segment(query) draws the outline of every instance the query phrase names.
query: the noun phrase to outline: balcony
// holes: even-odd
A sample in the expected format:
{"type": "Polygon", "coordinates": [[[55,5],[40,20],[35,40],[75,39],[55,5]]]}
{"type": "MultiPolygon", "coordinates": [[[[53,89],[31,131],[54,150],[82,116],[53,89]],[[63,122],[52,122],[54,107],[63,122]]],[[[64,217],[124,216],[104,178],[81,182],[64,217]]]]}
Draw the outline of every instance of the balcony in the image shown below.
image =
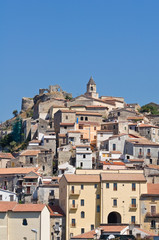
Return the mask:
{"type": "Polygon", "coordinates": [[[77,210],[78,206],[78,204],[70,204],[70,208],[68,209],[73,210],[77,210]]]}
{"type": "Polygon", "coordinates": [[[71,223],[70,226],[72,228],[76,228],[76,223],[71,223]]]}
{"type": "Polygon", "coordinates": [[[79,196],[80,194],[80,190],[70,190],[69,195],[72,196],[79,196]]]}
{"type": "Polygon", "coordinates": [[[22,186],[36,186],[37,184],[37,182],[24,182],[23,181],[22,186]]]}
{"type": "Polygon", "coordinates": [[[159,218],[159,213],[155,213],[147,212],[145,216],[147,218],[159,218]]]}
{"type": "Polygon", "coordinates": [[[129,207],[129,211],[136,211],[137,209],[137,204],[130,204],[129,207]]]}
{"type": "Polygon", "coordinates": [[[144,154],[142,152],[138,154],[138,158],[143,158],[144,156],[144,154]]]}
{"type": "Polygon", "coordinates": [[[146,158],[151,158],[151,153],[147,153],[146,156],[146,158]]]}

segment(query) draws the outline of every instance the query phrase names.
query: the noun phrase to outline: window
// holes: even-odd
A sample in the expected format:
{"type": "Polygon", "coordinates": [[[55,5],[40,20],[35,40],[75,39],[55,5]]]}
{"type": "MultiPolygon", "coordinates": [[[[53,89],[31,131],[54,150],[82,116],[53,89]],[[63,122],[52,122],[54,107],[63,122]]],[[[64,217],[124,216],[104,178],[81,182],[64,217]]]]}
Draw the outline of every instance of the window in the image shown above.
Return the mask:
{"type": "Polygon", "coordinates": [[[100,194],[97,194],[97,199],[100,199],[100,194]]]}
{"type": "Polygon", "coordinates": [[[45,167],[44,164],[42,168],[43,170],[44,171],[45,171],[45,167]]]}
{"type": "Polygon", "coordinates": [[[83,125],[79,125],[79,129],[83,129],[83,125]]]}
{"type": "Polygon", "coordinates": [[[72,219],[72,226],[75,226],[76,224],[75,219],[72,219]]]}
{"type": "Polygon", "coordinates": [[[81,214],[81,218],[85,218],[85,212],[82,211],[81,214]]]}
{"type": "Polygon", "coordinates": [[[93,91],[93,87],[91,85],[91,91],[93,91]]]}
{"type": "Polygon", "coordinates": [[[150,149],[147,149],[147,155],[150,155],[150,149]]]}
{"type": "Polygon", "coordinates": [[[150,159],[150,164],[152,164],[152,159],[150,159]]]}
{"type": "Polygon", "coordinates": [[[88,117],[85,117],[85,121],[88,121],[88,117]]]}
{"type": "Polygon", "coordinates": [[[45,157],[45,162],[47,162],[47,157],[45,157]]]}
{"type": "Polygon", "coordinates": [[[87,155],[83,154],[83,158],[86,158],[86,156],[87,155]]]}
{"type": "Polygon", "coordinates": [[[132,191],[136,191],[136,183],[132,183],[132,191]]]}
{"type": "Polygon", "coordinates": [[[72,200],[72,206],[74,209],[75,205],[75,200],[72,200]]]}
{"type": "Polygon", "coordinates": [[[117,199],[113,199],[113,206],[116,207],[117,205],[117,199]]]}
{"type": "Polygon", "coordinates": [[[94,130],[96,130],[96,127],[94,127],[94,130]]]}
{"type": "Polygon", "coordinates": [[[100,211],[100,207],[101,206],[97,205],[97,210],[98,214],[100,211]]]}
{"type": "Polygon", "coordinates": [[[106,188],[109,188],[109,183],[106,183],[106,188]]]}
{"type": "Polygon", "coordinates": [[[131,223],[134,224],[135,224],[135,216],[131,216],[131,223]]]}
{"type": "Polygon", "coordinates": [[[82,191],[84,189],[84,185],[82,183],[81,187],[82,191]]]}
{"type": "Polygon", "coordinates": [[[33,157],[30,157],[30,164],[33,164],[33,157]]]}
{"type": "Polygon", "coordinates": [[[71,187],[71,192],[74,193],[74,186],[71,187]]]}
{"type": "Polygon", "coordinates": [[[115,127],[117,126],[113,125],[113,129],[117,128],[115,127]]]}
{"type": "Polygon", "coordinates": [[[117,150],[116,149],[116,144],[113,144],[113,151],[117,150]]]}
{"type": "Polygon", "coordinates": [[[94,188],[97,188],[97,184],[96,185],[95,183],[94,188]]]}
{"type": "Polygon", "coordinates": [[[85,229],[83,228],[81,228],[81,233],[82,235],[85,231],[85,229]]]}
{"type": "Polygon", "coordinates": [[[81,199],[81,206],[84,206],[84,199],[81,199]]]}
{"type": "Polygon", "coordinates": [[[131,203],[132,207],[136,207],[136,199],[131,199],[131,203]]]}
{"type": "Polygon", "coordinates": [[[113,190],[116,191],[117,191],[117,183],[114,183],[113,186],[113,190]]]}
{"type": "Polygon", "coordinates": [[[156,206],[151,206],[151,214],[152,216],[156,214],[156,206]]]}
{"type": "Polygon", "coordinates": [[[2,195],[0,195],[0,201],[2,201],[2,195]]]}
{"type": "Polygon", "coordinates": [[[81,162],[80,165],[80,167],[83,167],[83,162],[81,162]]]}
{"type": "Polygon", "coordinates": [[[94,230],[94,224],[91,225],[91,230],[94,230]]]}
{"type": "Polygon", "coordinates": [[[67,129],[67,126],[64,126],[64,129],[67,129]]]}
{"type": "Polygon", "coordinates": [[[22,225],[27,226],[28,224],[26,219],[23,219],[22,224],[22,225]]]}
{"type": "Polygon", "coordinates": [[[49,143],[49,139],[46,139],[46,143],[49,143]]]}
{"type": "Polygon", "coordinates": [[[8,196],[10,197],[10,201],[14,201],[14,196],[12,195],[8,196]]]}
{"type": "Polygon", "coordinates": [[[68,115],[66,115],[66,119],[68,119],[68,115]]]}
{"type": "Polygon", "coordinates": [[[80,120],[83,121],[83,117],[80,117],[80,120]]]}
{"type": "Polygon", "coordinates": [[[156,222],[157,221],[153,220],[151,222],[151,228],[155,229],[156,227],[156,222]]]}

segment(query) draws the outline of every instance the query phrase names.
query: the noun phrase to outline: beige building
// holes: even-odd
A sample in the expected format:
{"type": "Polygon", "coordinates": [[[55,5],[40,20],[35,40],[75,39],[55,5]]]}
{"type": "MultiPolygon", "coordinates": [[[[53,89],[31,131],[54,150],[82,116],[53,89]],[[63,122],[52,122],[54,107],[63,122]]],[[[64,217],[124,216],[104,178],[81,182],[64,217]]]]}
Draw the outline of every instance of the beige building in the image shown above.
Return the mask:
{"type": "Polygon", "coordinates": [[[143,228],[155,234],[159,235],[159,184],[148,183],[147,186],[147,194],[142,194],[141,197],[141,218],[142,228],[143,228]]]}
{"type": "Polygon", "coordinates": [[[124,224],[129,224],[134,223],[139,224],[141,223],[140,200],[140,195],[147,192],[146,181],[143,174],[143,171],[130,170],[109,170],[105,171],[101,170],[82,170],[77,172],[77,174],[67,175],[63,175],[60,181],[59,189],[60,205],[66,216],[66,240],[73,236],[87,232],[97,227],[101,224],[117,224],[115,223],[124,224]]]}
{"type": "Polygon", "coordinates": [[[0,239],[7,240],[31,240],[35,239],[35,235],[37,235],[37,239],[40,240],[49,240],[50,238],[50,213],[47,207],[43,204],[18,204],[15,202],[0,202],[0,239]]]}

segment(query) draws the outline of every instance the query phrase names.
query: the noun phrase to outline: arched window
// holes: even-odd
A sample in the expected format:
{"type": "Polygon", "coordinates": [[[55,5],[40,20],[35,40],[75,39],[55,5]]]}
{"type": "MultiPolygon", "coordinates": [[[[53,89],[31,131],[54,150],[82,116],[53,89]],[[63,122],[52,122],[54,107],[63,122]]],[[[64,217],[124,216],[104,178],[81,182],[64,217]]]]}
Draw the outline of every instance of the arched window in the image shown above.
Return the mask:
{"type": "Polygon", "coordinates": [[[91,87],[91,91],[93,91],[93,87],[91,87]]]}
{"type": "Polygon", "coordinates": [[[28,224],[26,219],[23,219],[22,225],[27,226],[28,224]]]}
{"type": "Polygon", "coordinates": [[[81,214],[81,218],[85,218],[85,212],[82,211],[81,214]]]}

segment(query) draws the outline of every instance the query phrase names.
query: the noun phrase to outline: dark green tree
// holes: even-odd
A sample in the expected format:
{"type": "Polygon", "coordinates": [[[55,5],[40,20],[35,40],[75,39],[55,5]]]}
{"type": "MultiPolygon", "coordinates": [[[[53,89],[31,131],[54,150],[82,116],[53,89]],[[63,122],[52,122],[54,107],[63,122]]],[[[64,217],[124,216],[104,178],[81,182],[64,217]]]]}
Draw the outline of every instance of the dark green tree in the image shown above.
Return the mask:
{"type": "Polygon", "coordinates": [[[15,110],[11,113],[15,116],[13,117],[17,117],[18,113],[18,112],[19,111],[15,110]]]}

